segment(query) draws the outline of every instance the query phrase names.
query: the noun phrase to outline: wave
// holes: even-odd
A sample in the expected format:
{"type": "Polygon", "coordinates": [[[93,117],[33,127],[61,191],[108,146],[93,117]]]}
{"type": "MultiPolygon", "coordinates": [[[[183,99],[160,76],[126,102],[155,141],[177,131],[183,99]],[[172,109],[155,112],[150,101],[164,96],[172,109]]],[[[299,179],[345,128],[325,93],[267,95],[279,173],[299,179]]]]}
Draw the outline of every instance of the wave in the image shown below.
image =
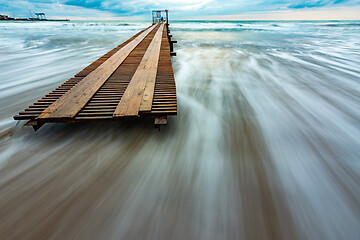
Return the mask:
{"type": "Polygon", "coordinates": [[[360,27],[360,23],[336,23],[338,24],[333,23],[331,24],[325,24],[321,26],[330,27],[360,27]]]}

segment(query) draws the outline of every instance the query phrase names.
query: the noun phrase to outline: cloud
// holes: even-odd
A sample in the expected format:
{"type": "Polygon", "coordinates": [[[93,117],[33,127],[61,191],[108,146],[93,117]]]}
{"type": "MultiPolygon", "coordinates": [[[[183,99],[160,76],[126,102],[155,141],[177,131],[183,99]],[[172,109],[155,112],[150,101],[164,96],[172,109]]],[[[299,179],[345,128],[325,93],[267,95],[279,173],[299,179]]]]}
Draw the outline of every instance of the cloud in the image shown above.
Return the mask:
{"type": "Polygon", "coordinates": [[[243,14],[233,15],[223,15],[205,16],[193,18],[192,20],[271,20],[275,21],[282,20],[358,20],[359,18],[360,6],[346,7],[325,7],[317,8],[295,9],[289,9],[273,11],[264,11],[248,12],[243,14]]]}
{"type": "Polygon", "coordinates": [[[14,0],[12,1],[0,0],[0,14],[6,14],[15,17],[30,17],[29,9],[32,13],[39,12],[43,12],[47,14],[47,18],[64,17],[75,17],[80,18],[88,16],[92,16],[94,18],[107,18],[116,17],[118,14],[108,11],[97,9],[74,6],[64,4],[59,1],[44,1],[34,0],[30,1],[22,0],[14,0]]]}
{"type": "Polygon", "coordinates": [[[63,4],[68,5],[81,7],[93,9],[101,9],[102,7],[101,1],[95,0],[69,0],[71,1],[67,1],[63,2],[63,4]]]}
{"type": "Polygon", "coordinates": [[[169,9],[172,18],[184,19],[199,16],[226,15],[237,15],[249,12],[257,12],[276,11],[290,9],[322,8],[327,7],[360,6],[360,0],[250,0],[252,1],[244,0],[9,0],[0,0],[0,13],[26,17],[29,15],[28,10],[45,12],[48,16],[52,16],[103,17],[109,18],[112,17],[123,17],[138,16],[144,18],[149,18],[151,10],[158,9],[169,9]]]}
{"type": "Polygon", "coordinates": [[[310,8],[319,7],[336,4],[344,2],[346,2],[346,0],[341,0],[336,3],[334,1],[330,0],[307,0],[305,1],[296,1],[292,3],[287,7],[292,8],[310,8]]]}

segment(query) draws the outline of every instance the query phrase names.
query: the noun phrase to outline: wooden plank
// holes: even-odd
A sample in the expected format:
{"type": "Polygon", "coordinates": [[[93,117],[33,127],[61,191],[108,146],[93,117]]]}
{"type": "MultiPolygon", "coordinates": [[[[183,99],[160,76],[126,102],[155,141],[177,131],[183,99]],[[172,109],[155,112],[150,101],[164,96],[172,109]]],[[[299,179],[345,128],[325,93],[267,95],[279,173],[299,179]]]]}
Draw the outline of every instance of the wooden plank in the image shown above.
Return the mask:
{"type": "Polygon", "coordinates": [[[96,69],[88,75],[80,82],[71,89],[55,102],[45,109],[41,115],[36,119],[57,118],[73,118],[85,105],[97,91],[126,58],[138,45],[157,25],[154,25],[148,29],[118,51],[112,56],[103,63],[96,69]]]}
{"type": "MultiPolygon", "coordinates": [[[[172,67],[171,62],[170,51],[170,47],[167,40],[166,33],[162,41],[161,52],[159,60],[159,64],[155,87],[152,109],[150,115],[177,115],[177,105],[176,88],[174,76],[172,67]]],[[[165,32],[167,30],[165,27],[165,32]]]]}
{"type": "Polygon", "coordinates": [[[113,114],[114,117],[133,116],[138,116],[140,107],[147,82],[152,80],[155,81],[157,71],[158,61],[160,53],[160,49],[164,24],[161,24],[160,28],[159,28],[146,51],[144,55],[125,92],[113,114]]]}
{"type": "Polygon", "coordinates": [[[142,100],[140,107],[140,112],[149,112],[151,111],[154,94],[156,78],[157,71],[158,67],[158,63],[160,55],[161,45],[162,41],[162,37],[164,29],[164,25],[162,25],[162,27],[158,30],[161,31],[159,38],[158,45],[157,44],[158,50],[157,59],[154,61],[156,61],[156,65],[154,68],[155,74],[153,78],[148,78],[146,84],[142,100]]]}

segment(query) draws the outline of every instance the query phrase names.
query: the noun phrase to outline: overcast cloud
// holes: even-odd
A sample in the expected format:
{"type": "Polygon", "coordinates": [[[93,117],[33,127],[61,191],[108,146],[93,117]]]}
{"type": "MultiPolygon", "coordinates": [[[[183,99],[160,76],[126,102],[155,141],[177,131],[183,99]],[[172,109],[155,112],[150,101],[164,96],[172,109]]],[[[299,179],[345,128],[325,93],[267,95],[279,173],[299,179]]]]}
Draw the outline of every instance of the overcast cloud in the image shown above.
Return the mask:
{"type": "Polygon", "coordinates": [[[150,15],[150,10],[157,9],[170,9],[173,18],[184,19],[199,16],[226,15],[233,15],[259,11],[274,11],[294,9],[302,9],[331,7],[334,8],[341,7],[360,6],[360,0],[264,0],[203,0],[109,0],[17,0],[0,0],[0,14],[7,14],[18,17],[30,17],[29,9],[33,12],[44,12],[49,16],[66,16],[83,17],[102,18],[125,17],[134,17],[143,18],[150,15]]]}

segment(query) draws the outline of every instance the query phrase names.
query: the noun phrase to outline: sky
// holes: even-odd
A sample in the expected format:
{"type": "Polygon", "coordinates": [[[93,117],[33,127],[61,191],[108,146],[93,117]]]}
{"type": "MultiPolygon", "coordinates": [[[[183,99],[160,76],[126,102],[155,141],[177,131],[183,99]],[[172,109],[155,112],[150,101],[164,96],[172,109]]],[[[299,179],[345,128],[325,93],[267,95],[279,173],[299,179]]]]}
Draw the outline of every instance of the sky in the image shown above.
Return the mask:
{"type": "Polygon", "coordinates": [[[162,9],[169,9],[170,18],[174,19],[209,20],[310,20],[360,20],[360,0],[249,0],[160,0],[0,0],[0,14],[4,14],[16,17],[30,17],[30,12],[45,12],[48,18],[66,17],[74,20],[79,19],[113,19],[124,20],[128,19],[141,20],[150,19],[151,14],[151,10],[162,9]]]}

